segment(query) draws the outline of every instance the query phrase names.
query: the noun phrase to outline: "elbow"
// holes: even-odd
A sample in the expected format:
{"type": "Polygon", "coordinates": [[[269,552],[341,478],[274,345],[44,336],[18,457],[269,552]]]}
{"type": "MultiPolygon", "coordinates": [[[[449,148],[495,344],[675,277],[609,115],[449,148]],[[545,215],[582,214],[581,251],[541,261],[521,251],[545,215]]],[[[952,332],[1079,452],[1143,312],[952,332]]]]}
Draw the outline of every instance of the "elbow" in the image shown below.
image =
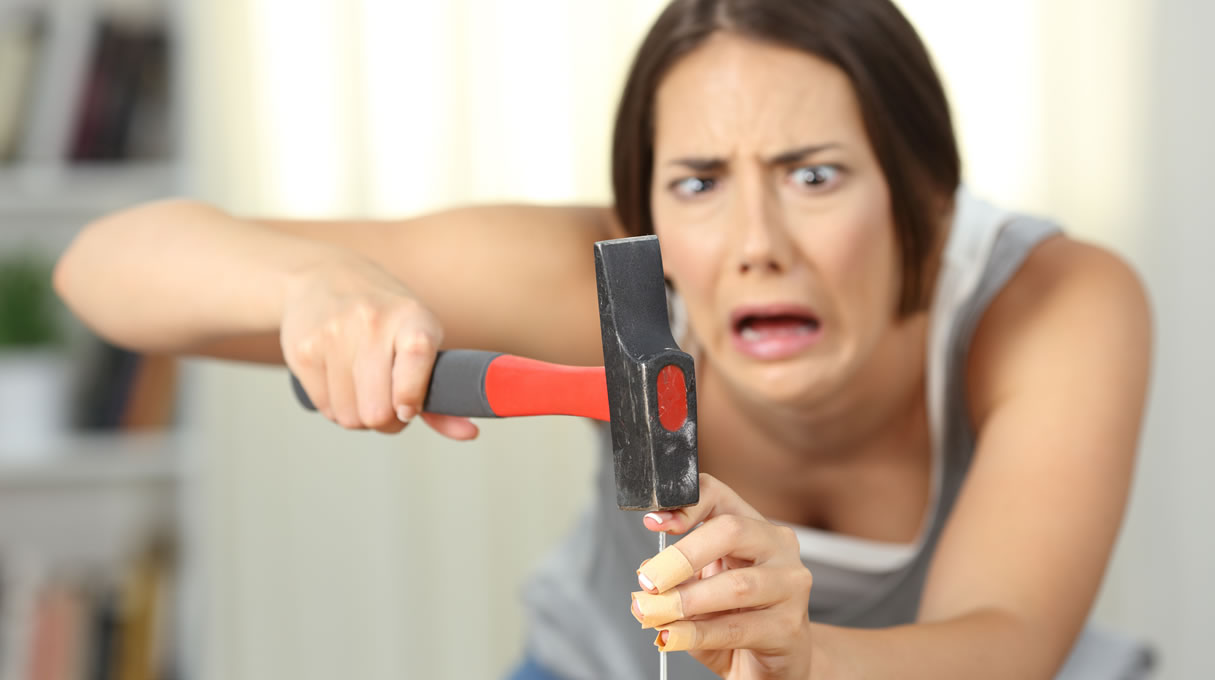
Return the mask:
{"type": "Polygon", "coordinates": [[[88,281],[92,278],[88,273],[109,257],[104,251],[104,244],[113,241],[111,232],[126,212],[108,216],[104,216],[85,224],[73,238],[54,263],[51,283],[54,290],[64,303],[76,314],[80,314],[79,303],[88,281]]]}
{"type": "Polygon", "coordinates": [[[983,655],[990,660],[998,660],[999,671],[991,673],[989,677],[1048,680],[1055,677],[1064,662],[1078,632],[1079,627],[1048,617],[1036,617],[1018,608],[994,603],[949,613],[939,612],[920,616],[918,624],[953,626],[957,630],[967,630],[976,643],[974,649],[987,648],[983,655]]]}
{"type": "Polygon", "coordinates": [[[64,304],[85,323],[89,324],[91,312],[89,301],[98,299],[107,278],[124,269],[123,259],[138,251],[131,247],[147,237],[147,230],[161,224],[172,223],[189,214],[210,208],[194,200],[173,198],[142,204],[100,217],[85,224],[55,261],[51,276],[51,285],[64,304]]]}
{"type": "Polygon", "coordinates": [[[87,258],[87,254],[81,255],[81,242],[86,239],[87,234],[93,225],[86,225],[72,240],[67,247],[59,256],[55,262],[52,270],[51,283],[54,291],[64,303],[75,313],[80,313],[76,306],[77,294],[79,287],[76,282],[83,278],[78,271],[85,265],[80,261],[87,258]]]}

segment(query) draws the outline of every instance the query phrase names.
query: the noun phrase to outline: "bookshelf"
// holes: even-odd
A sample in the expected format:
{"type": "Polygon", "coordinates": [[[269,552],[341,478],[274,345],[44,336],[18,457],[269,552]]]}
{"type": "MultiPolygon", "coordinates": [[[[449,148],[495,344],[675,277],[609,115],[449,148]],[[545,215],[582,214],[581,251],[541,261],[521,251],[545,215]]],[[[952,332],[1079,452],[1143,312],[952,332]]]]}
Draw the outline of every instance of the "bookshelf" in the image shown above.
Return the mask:
{"type": "Polygon", "coordinates": [[[0,229],[10,244],[23,237],[56,252],[81,225],[116,209],[177,192],[180,182],[177,148],[177,76],[175,37],[176,0],[0,0],[0,229]]]}
{"type": "Polygon", "coordinates": [[[169,678],[177,651],[173,648],[180,595],[175,566],[180,520],[183,436],[177,433],[72,434],[40,445],[38,451],[18,450],[0,441],[0,596],[0,680],[16,680],[31,677],[119,680],[169,678]]]}
{"type": "MultiPolygon", "coordinates": [[[[160,414],[163,409],[146,407],[175,401],[176,385],[172,366],[124,357],[73,322],[65,349],[77,391],[87,390],[69,419],[79,427],[33,443],[19,443],[0,428],[0,680],[43,678],[122,680],[191,676],[187,669],[173,667],[174,608],[181,596],[173,546],[183,542],[181,500],[186,482],[182,464],[183,435],[168,420],[150,428],[137,412],[160,414]],[[103,423],[88,414],[113,411],[103,423]]],[[[181,177],[176,130],[175,0],[0,0],[0,255],[31,252],[53,260],[84,225],[110,212],[180,192],[181,177]]]]}
{"type": "Polygon", "coordinates": [[[142,541],[153,532],[172,531],[177,523],[176,492],[180,482],[181,434],[171,433],[139,433],[69,434],[55,442],[40,445],[40,452],[12,451],[0,443],[0,548],[7,554],[23,554],[50,565],[82,564],[107,570],[121,567],[124,560],[137,551],[142,541]]]}
{"type": "Polygon", "coordinates": [[[179,184],[178,167],[171,160],[63,165],[44,163],[27,163],[0,167],[0,211],[17,221],[27,218],[76,218],[82,215],[98,215],[144,200],[161,197],[175,190],[179,184]]]}

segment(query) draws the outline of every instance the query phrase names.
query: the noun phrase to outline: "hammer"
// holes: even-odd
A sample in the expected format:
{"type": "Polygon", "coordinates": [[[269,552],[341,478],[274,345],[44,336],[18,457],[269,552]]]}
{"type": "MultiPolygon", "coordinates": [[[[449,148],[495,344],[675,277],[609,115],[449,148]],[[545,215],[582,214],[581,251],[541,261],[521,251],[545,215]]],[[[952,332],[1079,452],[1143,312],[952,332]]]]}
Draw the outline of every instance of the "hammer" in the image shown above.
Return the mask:
{"type": "MultiPolygon", "coordinates": [[[[604,367],[577,367],[554,364],[512,355],[475,350],[448,350],[437,353],[422,411],[458,416],[495,418],[535,415],[572,415],[610,421],[618,507],[623,510],[668,510],[696,504],[699,500],[695,376],[692,357],[678,349],[670,330],[660,249],[655,235],[595,242],[594,248],[604,367]]],[[[305,408],[316,410],[299,381],[292,375],[293,390],[305,408]]]]}

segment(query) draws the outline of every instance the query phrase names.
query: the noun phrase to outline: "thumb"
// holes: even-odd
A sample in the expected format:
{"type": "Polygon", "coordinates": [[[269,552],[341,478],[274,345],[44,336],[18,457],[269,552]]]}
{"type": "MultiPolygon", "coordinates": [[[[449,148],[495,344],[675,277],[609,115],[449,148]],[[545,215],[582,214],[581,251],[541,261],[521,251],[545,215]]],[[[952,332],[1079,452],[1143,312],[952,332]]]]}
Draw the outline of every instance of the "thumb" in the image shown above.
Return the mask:
{"type": "Polygon", "coordinates": [[[442,435],[452,439],[462,441],[471,440],[477,437],[479,433],[478,427],[467,417],[454,416],[424,412],[420,416],[431,428],[442,435]]]}

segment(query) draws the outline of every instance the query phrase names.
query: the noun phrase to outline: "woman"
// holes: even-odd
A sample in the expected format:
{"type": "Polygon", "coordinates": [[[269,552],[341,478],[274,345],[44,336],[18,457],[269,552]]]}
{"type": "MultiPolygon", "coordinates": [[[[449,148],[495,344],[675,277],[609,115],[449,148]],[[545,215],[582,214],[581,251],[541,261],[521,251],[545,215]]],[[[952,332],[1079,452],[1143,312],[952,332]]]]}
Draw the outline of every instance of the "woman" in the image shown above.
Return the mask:
{"type": "MultiPolygon", "coordinates": [[[[76,313],[109,340],[143,352],[176,352],[288,364],[324,415],[346,428],[397,432],[417,416],[435,352],[442,347],[488,348],[559,362],[593,364],[601,361],[591,246],[595,240],[654,232],[660,239],[683,347],[697,359],[702,501],[695,507],[637,518],[614,510],[610,470],[604,470],[595,507],[529,586],[529,658],[518,677],[642,677],[652,669],[653,636],[640,628],[660,602],[682,615],[658,626],[658,645],[692,653],[672,657],[672,677],[785,678],[1053,678],[1083,627],[1105,569],[1127,499],[1147,380],[1150,317],[1140,282],[1117,256],[1066,237],[1051,223],[1001,211],[959,189],[959,161],[944,92],[915,31],[888,0],[675,0],[641,46],[620,103],[613,155],[615,208],[472,207],[395,222],[299,222],[241,219],[189,200],[147,204],[103,219],[84,230],[61,259],[55,284],[76,313]],[[695,574],[681,584],[663,583],[640,563],[651,556],[657,530],[683,536],[674,547],[695,574]],[[662,597],[628,599],[639,588],[662,597]]],[[[422,413],[427,424],[455,440],[477,435],[469,420],[422,413]]]]}

